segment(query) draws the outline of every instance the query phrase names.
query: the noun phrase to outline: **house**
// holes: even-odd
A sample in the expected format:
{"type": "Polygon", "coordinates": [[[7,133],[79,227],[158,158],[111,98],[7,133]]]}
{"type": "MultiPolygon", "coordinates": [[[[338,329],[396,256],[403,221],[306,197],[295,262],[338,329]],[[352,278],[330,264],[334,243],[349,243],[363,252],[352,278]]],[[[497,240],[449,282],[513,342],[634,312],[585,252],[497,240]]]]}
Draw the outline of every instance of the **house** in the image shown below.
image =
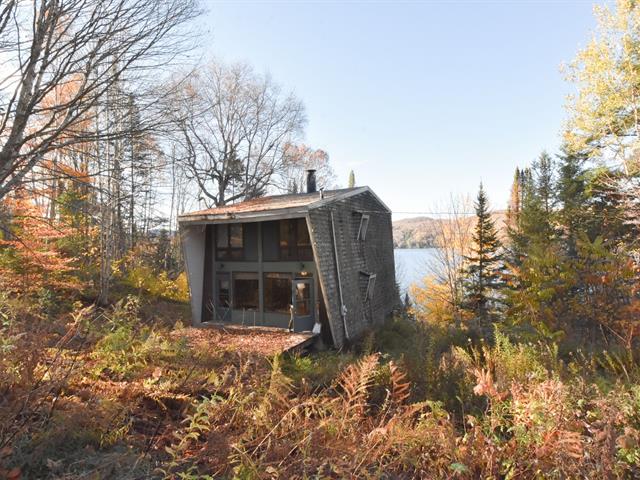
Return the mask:
{"type": "Polygon", "coordinates": [[[200,326],[208,323],[222,323],[287,328],[297,331],[320,331],[325,342],[339,348],[381,322],[392,313],[399,300],[395,277],[391,212],[368,186],[316,192],[315,171],[308,171],[306,193],[268,196],[211,209],[180,215],[179,222],[190,288],[193,325],[200,326]]]}

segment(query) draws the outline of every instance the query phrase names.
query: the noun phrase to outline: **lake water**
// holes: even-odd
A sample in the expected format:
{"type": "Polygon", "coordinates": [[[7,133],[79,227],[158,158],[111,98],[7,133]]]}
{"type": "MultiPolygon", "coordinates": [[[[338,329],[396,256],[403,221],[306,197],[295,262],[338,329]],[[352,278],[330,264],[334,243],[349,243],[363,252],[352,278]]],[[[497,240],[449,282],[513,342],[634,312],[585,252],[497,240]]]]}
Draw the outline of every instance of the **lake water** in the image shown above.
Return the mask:
{"type": "Polygon", "coordinates": [[[407,292],[411,284],[416,283],[421,283],[423,279],[429,272],[429,263],[433,260],[436,248],[425,248],[421,249],[394,249],[396,275],[396,279],[400,287],[400,292],[402,296],[407,292]]]}

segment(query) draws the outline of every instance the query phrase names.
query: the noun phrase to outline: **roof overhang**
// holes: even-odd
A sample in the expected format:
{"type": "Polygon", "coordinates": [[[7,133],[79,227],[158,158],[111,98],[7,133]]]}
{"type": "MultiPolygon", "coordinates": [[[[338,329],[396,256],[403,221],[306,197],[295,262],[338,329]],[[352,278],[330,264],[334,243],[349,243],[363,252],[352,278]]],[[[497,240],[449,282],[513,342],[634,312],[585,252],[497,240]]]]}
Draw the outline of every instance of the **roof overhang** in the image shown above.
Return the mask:
{"type": "Polygon", "coordinates": [[[309,210],[322,207],[338,201],[343,200],[362,193],[368,192],[380,203],[387,213],[391,214],[391,211],[373,191],[368,186],[364,186],[325,198],[321,198],[306,205],[286,208],[270,209],[258,211],[235,212],[222,214],[206,213],[190,213],[184,214],[178,217],[178,221],[180,225],[191,225],[214,224],[255,222],[305,217],[309,210]]]}
{"type": "Polygon", "coordinates": [[[240,223],[254,222],[276,220],[305,217],[308,211],[308,207],[298,207],[296,208],[290,208],[273,210],[269,210],[261,212],[243,212],[218,215],[213,214],[183,215],[178,218],[179,224],[184,225],[213,224],[240,223]]]}

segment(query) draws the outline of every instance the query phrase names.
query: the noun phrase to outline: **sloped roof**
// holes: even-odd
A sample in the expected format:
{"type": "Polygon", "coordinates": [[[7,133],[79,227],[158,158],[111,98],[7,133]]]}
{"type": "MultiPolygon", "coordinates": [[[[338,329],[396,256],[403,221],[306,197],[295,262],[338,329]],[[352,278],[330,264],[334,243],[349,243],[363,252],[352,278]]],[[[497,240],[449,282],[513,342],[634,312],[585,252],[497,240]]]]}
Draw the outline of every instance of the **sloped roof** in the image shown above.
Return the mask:
{"type": "Polygon", "coordinates": [[[356,187],[333,190],[325,190],[322,197],[320,192],[265,196],[225,206],[186,213],[179,217],[179,222],[184,223],[222,221],[227,221],[235,219],[248,219],[290,214],[290,215],[303,214],[310,208],[366,191],[370,191],[369,187],[356,187]]]}

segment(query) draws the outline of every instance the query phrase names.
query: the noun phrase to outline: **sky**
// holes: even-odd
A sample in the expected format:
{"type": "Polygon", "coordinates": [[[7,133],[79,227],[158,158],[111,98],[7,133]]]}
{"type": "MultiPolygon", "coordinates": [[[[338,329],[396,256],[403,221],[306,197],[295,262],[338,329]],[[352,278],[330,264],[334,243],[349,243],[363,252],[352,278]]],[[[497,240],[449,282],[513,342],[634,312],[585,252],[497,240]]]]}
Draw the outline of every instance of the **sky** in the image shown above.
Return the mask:
{"type": "Polygon", "coordinates": [[[560,67],[569,62],[588,41],[595,26],[592,1],[393,2],[253,2],[204,0],[207,12],[202,21],[202,46],[205,58],[215,57],[225,61],[250,63],[258,72],[267,72],[286,90],[292,91],[305,103],[308,121],[303,143],[328,152],[339,182],[346,187],[349,171],[354,169],[357,185],[369,185],[394,212],[394,219],[410,216],[408,212],[446,211],[450,195],[475,195],[482,180],[494,209],[505,208],[515,167],[529,164],[543,149],[555,154],[560,144],[562,127],[566,119],[566,96],[576,88],[566,81],[560,67]]]}

